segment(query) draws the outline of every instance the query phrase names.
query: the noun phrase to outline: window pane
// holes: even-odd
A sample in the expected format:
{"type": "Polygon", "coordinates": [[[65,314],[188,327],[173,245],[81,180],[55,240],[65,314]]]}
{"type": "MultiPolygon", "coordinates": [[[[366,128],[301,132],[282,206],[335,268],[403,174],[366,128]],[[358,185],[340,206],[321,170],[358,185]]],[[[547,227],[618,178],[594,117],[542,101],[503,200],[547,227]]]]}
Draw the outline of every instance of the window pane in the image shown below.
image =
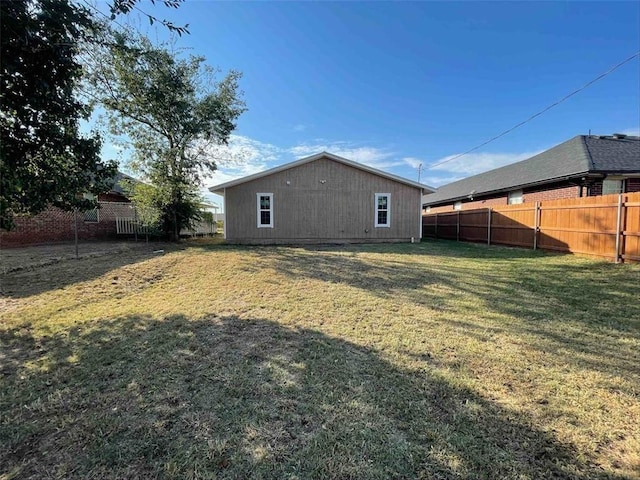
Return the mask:
{"type": "Polygon", "coordinates": [[[378,197],[378,208],[386,210],[387,208],[387,197],[385,196],[380,196],[382,197],[378,197]]]}
{"type": "Polygon", "coordinates": [[[387,211],[378,211],[377,218],[378,218],[378,222],[376,222],[380,225],[386,225],[387,223],[387,211]]]}
{"type": "Polygon", "coordinates": [[[270,211],[261,211],[261,225],[269,225],[270,223],[270,211]]]}
{"type": "Polygon", "coordinates": [[[605,179],[603,182],[603,190],[602,194],[604,195],[611,194],[622,193],[622,180],[616,179],[605,179]]]}
{"type": "Polygon", "coordinates": [[[518,191],[513,191],[508,193],[508,204],[522,204],[523,202],[523,191],[521,190],[516,190],[518,191]]]}
{"type": "Polygon", "coordinates": [[[84,212],[83,217],[83,218],[85,222],[90,222],[97,223],[98,221],[98,212],[97,208],[92,210],[88,210],[84,212]]]}
{"type": "Polygon", "coordinates": [[[261,209],[265,209],[266,210],[270,209],[270,197],[266,196],[261,196],[260,199],[260,203],[261,209]]]}

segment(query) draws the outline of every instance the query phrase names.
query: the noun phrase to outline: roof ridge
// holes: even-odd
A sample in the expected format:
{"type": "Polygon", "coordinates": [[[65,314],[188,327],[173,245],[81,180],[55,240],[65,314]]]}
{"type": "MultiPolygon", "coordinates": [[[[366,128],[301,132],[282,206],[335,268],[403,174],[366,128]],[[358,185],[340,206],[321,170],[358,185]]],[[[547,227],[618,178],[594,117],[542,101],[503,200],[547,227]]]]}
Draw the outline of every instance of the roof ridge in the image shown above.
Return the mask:
{"type": "Polygon", "coordinates": [[[393,174],[384,171],[340,156],[329,152],[325,151],[318,153],[259,172],[207,188],[209,191],[215,193],[227,188],[243,183],[254,180],[292,168],[324,158],[386,178],[417,188],[436,191],[433,187],[393,174]]]}
{"type": "Polygon", "coordinates": [[[588,163],[588,170],[591,170],[595,168],[595,165],[593,159],[592,154],[590,150],[586,139],[588,137],[584,135],[580,135],[583,147],[586,152],[587,159],[588,163]]]}

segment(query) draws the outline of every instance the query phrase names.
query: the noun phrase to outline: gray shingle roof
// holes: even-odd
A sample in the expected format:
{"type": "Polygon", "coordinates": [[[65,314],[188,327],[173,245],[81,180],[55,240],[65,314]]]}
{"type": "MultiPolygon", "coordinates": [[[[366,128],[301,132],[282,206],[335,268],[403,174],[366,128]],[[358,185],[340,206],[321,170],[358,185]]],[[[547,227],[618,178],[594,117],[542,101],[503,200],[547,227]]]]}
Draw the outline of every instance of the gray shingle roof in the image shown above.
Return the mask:
{"type": "Polygon", "coordinates": [[[595,172],[627,173],[630,172],[640,172],[640,137],[627,137],[623,139],[618,139],[609,137],[603,138],[591,136],[587,136],[585,139],[586,144],[592,163],[590,171],[595,172]]]}
{"type": "Polygon", "coordinates": [[[640,137],[617,138],[579,135],[550,149],[528,159],[460,180],[440,187],[436,192],[425,197],[424,205],[433,205],[439,203],[467,198],[471,193],[475,196],[558,181],[592,173],[631,173],[640,172],[640,137]]]}
{"type": "Polygon", "coordinates": [[[124,173],[117,171],[116,175],[114,178],[114,184],[111,190],[112,191],[120,194],[125,195],[125,193],[120,182],[124,180],[130,181],[134,183],[138,183],[138,180],[124,173]]]}

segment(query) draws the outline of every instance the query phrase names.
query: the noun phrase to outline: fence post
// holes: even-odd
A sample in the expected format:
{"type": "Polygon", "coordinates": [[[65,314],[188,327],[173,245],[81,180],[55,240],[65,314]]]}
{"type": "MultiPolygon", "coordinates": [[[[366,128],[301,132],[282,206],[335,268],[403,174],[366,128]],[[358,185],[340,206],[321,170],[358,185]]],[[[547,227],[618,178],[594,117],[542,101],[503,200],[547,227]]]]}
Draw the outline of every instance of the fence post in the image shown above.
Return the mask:
{"type": "Polygon", "coordinates": [[[434,235],[435,239],[437,239],[438,225],[438,213],[436,213],[435,216],[435,224],[434,235]]]}
{"type": "Polygon", "coordinates": [[[618,198],[617,213],[616,229],[615,246],[615,263],[620,263],[620,242],[621,238],[622,218],[622,205],[623,203],[622,198],[622,194],[619,194],[618,198]]]}
{"type": "Polygon", "coordinates": [[[491,245],[491,230],[492,214],[492,210],[490,206],[487,210],[488,217],[487,226],[487,245],[491,245]]]}
{"type": "Polygon", "coordinates": [[[540,210],[540,204],[539,202],[535,202],[534,217],[534,231],[533,246],[533,250],[537,250],[538,237],[538,233],[540,225],[540,220],[539,216],[540,210]]]}
{"type": "Polygon", "coordinates": [[[78,208],[74,209],[74,234],[75,254],[75,258],[78,259],[79,258],[78,245],[78,208]]]}
{"type": "Polygon", "coordinates": [[[134,231],[135,241],[137,244],[138,238],[138,228],[137,209],[135,205],[133,206],[134,214],[134,231]]]}
{"type": "Polygon", "coordinates": [[[460,233],[460,212],[458,209],[457,214],[457,221],[456,236],[456,240],[459,241],[460,233]]]}

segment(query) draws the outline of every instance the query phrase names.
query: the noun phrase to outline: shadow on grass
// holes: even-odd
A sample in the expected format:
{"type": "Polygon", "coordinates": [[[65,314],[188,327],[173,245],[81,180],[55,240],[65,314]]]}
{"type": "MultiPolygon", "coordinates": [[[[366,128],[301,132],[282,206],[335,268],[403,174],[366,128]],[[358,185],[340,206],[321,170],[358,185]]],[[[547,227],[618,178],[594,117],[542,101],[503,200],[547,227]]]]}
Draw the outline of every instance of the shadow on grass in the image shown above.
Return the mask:
{"type": "MultiPolygon", "coordinates": [[[[514,334],[529,334],[536,338],[535,347],[564,358],[566,362],[615,375],[625,374],[640,378],[638,353],[629,352],[628,336],[640,337],[640,316],[637,309],[640,268],[593,261],[567,262],[567,257],[519,249],[471,245],[445,241],[424,242],[418,247],[412,245],[390,246],[379,245],[351,248],[327,248],[317,251],[287,248],[265,250],[263,257],[274,270],[292,279],[309,278],[330,283],[339,283],[363,290],[389,301],[400,299],[447,313],[451,312],[457,318],[479,318],[510,317],[500,327],[514,334]],[[365,257],[360,253],[372,253],[376,255],[365,257]]],[[[486,324],[477,325],[463,320],[454,320],[472,337],[477,329],[486,331],[486,324]]]]}
{"type": "Polygon", "coordinates": [[[25,478],[61,477],[70,478],[338,478],[343,479],[422,478],[592,478],[622,478],[606,474],[577,455],[571,445],[560,444],[550,435],[467,389],[452,386],[431,370],[405,371],[381,359],[374,351],[310,330],[293,330],[264,319],[215,318],[197,321],[178,316],[161,321],[136,317],[104,322],[86,330],[75,329],[62,336],[34,339],[27,325],[5,332],[1,338],[3,364],[0,404],[3,413],[0,428],[0,474],[25,478]]]}
{"type": "MultiPolygon", "coordinates": [[[[23,298],[72,285],[92,280],[125,266],[145,261],[158,255],[153,251],[174,251],[186,248],[189,245],[161,243],[137,244],[131,248],[100,251],[99,248],[104,242],[95,246],[98,251],[94,252],[83,252],[78,260],[70,255],[62,256],[58,251],[49,257],[46,253],[37,252],[37,262],[29,257],[28,249],[24,249],[25,266],[21,266],[17,261],[13,260],[14,265],[10,272],[0,273],[0,297],[17,298],[23,298]]],[[[90,244],[83,244],[84,249],[89,248],[90,244]]],[[[74,249],[71,244],[69,248],[74,249]]]]}

